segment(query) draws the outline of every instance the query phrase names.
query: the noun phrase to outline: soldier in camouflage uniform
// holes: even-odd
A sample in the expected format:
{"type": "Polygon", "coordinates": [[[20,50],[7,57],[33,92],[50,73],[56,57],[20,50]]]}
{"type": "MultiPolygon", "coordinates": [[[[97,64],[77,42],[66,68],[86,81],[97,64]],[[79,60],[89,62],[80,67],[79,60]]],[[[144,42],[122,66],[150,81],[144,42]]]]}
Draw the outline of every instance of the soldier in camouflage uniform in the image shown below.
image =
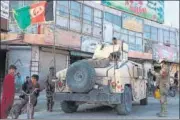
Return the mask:
{"type": "Polygon", "coordinates": [[[47,104],[47,111],[53,112],[52,111],[54,103],[53,97],[55,90],[55,83],[52,82],[53,78],[55,78],[55,71],[54,67],[50,67],[49,70],[50,71],[48,77],[47,75],[46,86],[46,90],[47,104]]]}
{"type": "Polygon", "coordinates": [[[152,75],[153,73],[156,77],[156,82],[158,87],[159,85],[160,91],[161,98],[160,96],[161,111],[158,114],[157,112],[157,116],[162,117],[168,116],[167,115],[167,99],[169,87],[170,87],[169,82],[169,68],[168,64],[167,64],[165,59],[160,60],[159,62],[161,65],[161,69],[159,73],[155,72],[152,72],[152,75]]]}

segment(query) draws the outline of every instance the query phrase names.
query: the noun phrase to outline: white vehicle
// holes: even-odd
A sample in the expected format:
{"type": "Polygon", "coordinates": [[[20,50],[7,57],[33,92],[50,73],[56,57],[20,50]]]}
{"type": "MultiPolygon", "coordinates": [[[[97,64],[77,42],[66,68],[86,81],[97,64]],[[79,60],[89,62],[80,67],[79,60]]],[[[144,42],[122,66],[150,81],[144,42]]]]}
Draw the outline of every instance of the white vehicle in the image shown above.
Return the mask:
{"type": "Polygon", "coordinates": [[[82,60],[76,62],[69,66],[69,68],[59,71],[56,75],[58,79],[53,81],[56,83],[55,98],[56,101],[61,101],[61,105],[62,109],[65,113],[71,113],[76,112],[78,106],[84,103],[93,103],[111,106],[115,108],[118,114],[122,115],[126,115],[130,113],[132,109],[132,101],[140,101],[140,105],[146,105],[148,96],[147,95],[147,81],[144,77],[143,69],[143,65],[132,61],[128,60],[128,44],[123,43],[116,45],[98,45],[95,51],[92,59],[82,60]]]}

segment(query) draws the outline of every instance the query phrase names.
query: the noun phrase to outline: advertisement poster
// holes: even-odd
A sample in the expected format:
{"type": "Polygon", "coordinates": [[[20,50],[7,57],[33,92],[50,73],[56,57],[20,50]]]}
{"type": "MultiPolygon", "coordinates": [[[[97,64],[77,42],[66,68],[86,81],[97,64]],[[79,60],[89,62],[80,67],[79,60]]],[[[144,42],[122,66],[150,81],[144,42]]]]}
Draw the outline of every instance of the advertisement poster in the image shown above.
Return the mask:
{"type": "Polygon", "coordinates": [[[142,33],[143,31],[143,19],[141,19],[141,18],[126,14],[123,14],[122,17],[122,28],[127,29],[133,31],[142,33]]]}
{"type": "Polygon", "coordinates": [[[153,45],[153,59],[158,60],[162,58],[166,58],[168,61],[173,62],[178,62],[177,51],[177,49],[172,47],[165,46],[161,45],[157,44],[159,45],[153,45]]]}
{"type": "Polygon", "coordinates": [[[143,18],[155,21],[160,23],[164,23],[164,2],[163,0],[159,1],[143,1],[133,0],[119,1],[103,0],[101,2],[101,3],[106,6],[129,13],[139,16],[143,18]]]}

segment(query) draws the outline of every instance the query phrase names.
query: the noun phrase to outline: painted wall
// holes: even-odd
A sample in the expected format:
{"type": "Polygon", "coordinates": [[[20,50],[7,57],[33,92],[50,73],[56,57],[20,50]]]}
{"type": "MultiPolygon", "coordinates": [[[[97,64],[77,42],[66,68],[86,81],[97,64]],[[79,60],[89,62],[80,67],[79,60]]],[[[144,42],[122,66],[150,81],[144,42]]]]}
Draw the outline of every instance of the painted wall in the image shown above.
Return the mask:
{"type": "Polygon", "coordinates": [[[23,83],[24,83],[26,76],[30,76],[30,65],[31,55],[31,51],[30,47],[17,47],[15,48],[11,47],[8,53],[8,66],[11,66],[9,65],[14,64],[17,68],[17,72],[21,73],[20,74],[20,76],[16,76],[15,79],[16,84],[16,88],[19,89],[19,86],[20,88],[23,83]]]}

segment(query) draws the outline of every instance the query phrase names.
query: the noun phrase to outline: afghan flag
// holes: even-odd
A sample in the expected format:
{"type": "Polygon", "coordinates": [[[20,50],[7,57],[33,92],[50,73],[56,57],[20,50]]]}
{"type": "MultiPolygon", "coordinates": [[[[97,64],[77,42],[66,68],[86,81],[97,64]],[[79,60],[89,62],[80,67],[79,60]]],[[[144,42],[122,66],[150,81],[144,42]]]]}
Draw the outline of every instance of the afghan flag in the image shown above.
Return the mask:
{"type": "Polygon", "coordinates": [[[30,5],[31,6],[22,7],[24,8],[17,9],[13,11],[14,18],[16,21],[16,22],[20,28],[20,29],[24,30],[29,26],[32,24],[34,24],[46,22],[53,21],[54,16],[53,15],[53,1],[49,0],[48,1],[44,1],[30,5]]]}

